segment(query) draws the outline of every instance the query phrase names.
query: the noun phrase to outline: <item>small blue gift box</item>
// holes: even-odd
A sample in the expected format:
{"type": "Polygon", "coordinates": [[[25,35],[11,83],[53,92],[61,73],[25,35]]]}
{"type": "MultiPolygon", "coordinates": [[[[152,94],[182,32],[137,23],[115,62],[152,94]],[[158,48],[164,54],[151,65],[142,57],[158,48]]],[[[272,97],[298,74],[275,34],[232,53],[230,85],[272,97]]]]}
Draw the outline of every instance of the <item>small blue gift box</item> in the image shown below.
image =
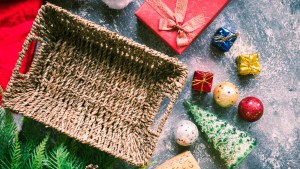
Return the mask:
{"type": "Polygon", "coordinates": [[[214,35],[213,39],[212,40],[212,45],[225,52],[229,51],[229,50],[233,44],[236,40],[239,35],[238,33],[234,33],[227,29],[223,27],[222,27],[218,29],[214,35]]]}

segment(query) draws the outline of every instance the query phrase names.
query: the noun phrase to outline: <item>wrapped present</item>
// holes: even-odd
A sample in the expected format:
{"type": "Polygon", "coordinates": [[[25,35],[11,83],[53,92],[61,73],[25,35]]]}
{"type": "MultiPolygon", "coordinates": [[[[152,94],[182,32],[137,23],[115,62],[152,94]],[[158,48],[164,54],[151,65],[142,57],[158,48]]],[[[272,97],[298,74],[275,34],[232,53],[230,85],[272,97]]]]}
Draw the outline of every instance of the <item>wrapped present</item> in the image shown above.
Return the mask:
{"type": "Polygon", "coordinates": [[[201,169],[196,160],[193,156],[190,151],[186,151],[186,152],[180,154],[164,162],[164,163],[154,169],[185,169],[183,168],[190,169],[201,169]]]}
{"type": "Polygon", "coordinates": [[[213,81],[213,78],[214,74],[210,72],[196,71],[195,71],[192,83],[192,90],[200,91],[201,92],[211,92],[212,85],[213,81]]]}
{"type": "Polygon", "coordinates": [[[146,0],[141,6],[135,13],[138,18],[154,31],[159,36],[172,48],[180,55],[201,32],[208,26],[221,10],[222,10],[230,0],[197,1],[199,0],[146,0]]]}
{"type": "Polygon", "coordinates": [[[213,39],[212,40],[212,45],[216,47],[222,51],[226,52],[229,51],[233,44],[236,40],[239,35],[238,33],[234,33],[227,29],[223,27],[222,27],[218,29],[214,35],[213,39]]]}
{"type": "Polygon", "coordinates": [[[238,74],[239,73],[241,75],[255,74],[259,74],[261,69],[259,61],[259,57],[258,54],[249,54],[245,55],[240,55],[237,59],[238,74]]]}

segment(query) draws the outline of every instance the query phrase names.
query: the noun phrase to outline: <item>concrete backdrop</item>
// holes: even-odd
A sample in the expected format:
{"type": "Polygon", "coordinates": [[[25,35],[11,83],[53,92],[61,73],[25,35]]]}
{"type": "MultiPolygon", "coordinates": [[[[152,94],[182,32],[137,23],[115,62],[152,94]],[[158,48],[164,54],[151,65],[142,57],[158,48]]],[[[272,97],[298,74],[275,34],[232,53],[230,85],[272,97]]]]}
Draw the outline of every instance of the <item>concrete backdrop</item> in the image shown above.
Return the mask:
{"type": "MultiPolygon", "coordinates": [[[[252,153],[236,168],[245,169],[273,168],[296,169],[300,168],[300,86],[300,0],[265,0],[253,1],[235,0],[231,2],[211,24],[181,56],[177,55],[159,38],[147,27],[134,16],[135,12],[144,1],[136,0],[123,10],[111,10],[100,0],[76,0],[70,1],[48,0],[76,14],[123,35],[173,57],[177,57],[184,63],[188,65],[189,71],[188,80],[165,126],[152,160],[158,162],[148,168],[153,168],[168,159],[185,150],[190,150],[198,161],[202,169],[218,169],[225,168],[224,162],[220,160],[218,153],[206,141],[202,134],[194,145],[186,148],[177,146],[173,138],[173,130],[174,124],[183,119],[193,120],[191,116],[182,106],[183,99],[189,99],[203,108],[215,112],[220,118],[228,121],[242,130],[248,131],[252,136],[257,138],[257,146],[252,153]],[[265,108],[264,116],[257,122],[249,123],[242,121],[237,115],[237,105],[227,109],[221,108],[213,102],[212,93],[204,95],[190,90],[192,77],[195,70],[211,71],[215,74],[213,87],[223,81],[230,81],[238,86],[240,93],[239,101],[243,98],[251,95],[259,98],[263,101],[265,108]],[[221,53],[210,48],[210,41],[215,29],[224,26],[241,34],[229,53],[221,53]],[[252,76],[238,76],[235,59],[240,54],[255,53],[259,53],[262,70],[261,74],[256,78],[252,76]]],[[[121,161],[114,168],[130,168],[130,166],[121,161]]]]}

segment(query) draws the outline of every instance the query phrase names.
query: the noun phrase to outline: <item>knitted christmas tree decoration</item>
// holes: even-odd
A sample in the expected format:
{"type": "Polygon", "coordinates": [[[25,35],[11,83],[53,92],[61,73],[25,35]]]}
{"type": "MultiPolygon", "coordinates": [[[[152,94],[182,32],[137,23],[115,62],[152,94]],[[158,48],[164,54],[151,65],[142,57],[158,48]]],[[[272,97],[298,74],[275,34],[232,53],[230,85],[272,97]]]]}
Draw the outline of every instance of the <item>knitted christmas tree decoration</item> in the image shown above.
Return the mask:
{"type": "Polygon", "coordinates": [[[208,142],[212,142],[215,149],[220,152],[221,158],[225,161],[228,168],[232,168],[240,163],[252,150],[256,145],[256,139],[249,137],[247,133],[239,130],[235,127],[229,124],[225,121],[218,119],[217,116],[210,112],[206,111],[187,101],[184,103],[193,116],[196,123],[201,127],[201,131],[207,136],[208,142]]]}

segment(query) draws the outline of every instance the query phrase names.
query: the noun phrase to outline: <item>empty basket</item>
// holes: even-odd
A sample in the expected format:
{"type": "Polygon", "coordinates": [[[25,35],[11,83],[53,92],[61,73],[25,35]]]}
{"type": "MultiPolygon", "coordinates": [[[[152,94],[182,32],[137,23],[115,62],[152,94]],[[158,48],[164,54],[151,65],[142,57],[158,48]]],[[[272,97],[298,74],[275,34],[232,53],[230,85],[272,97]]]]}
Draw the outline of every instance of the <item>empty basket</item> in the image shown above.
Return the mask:
{"type": "Polygon", "coordinates": [[[90,145],[124,160],[134,165],[141,166],[146,164],[152,155],[164,124],[173,107],[174,103],[184,84],[187,76],[187,68],[177,60],[144,46],[70,13],[52,4],[46,4],[41,8],[30,32],[24,44],[12,76],[3,98],[3,106],[54,128],[82,142],[90,145]],[[28,73],[22,75],[19,70],[28,46],[33,41],[39,41],[39,46],[28,73]],[[153,127],[162,101],[166,96],[170,101],[165,111],[157,123],[157,127],[153,127]]]}

